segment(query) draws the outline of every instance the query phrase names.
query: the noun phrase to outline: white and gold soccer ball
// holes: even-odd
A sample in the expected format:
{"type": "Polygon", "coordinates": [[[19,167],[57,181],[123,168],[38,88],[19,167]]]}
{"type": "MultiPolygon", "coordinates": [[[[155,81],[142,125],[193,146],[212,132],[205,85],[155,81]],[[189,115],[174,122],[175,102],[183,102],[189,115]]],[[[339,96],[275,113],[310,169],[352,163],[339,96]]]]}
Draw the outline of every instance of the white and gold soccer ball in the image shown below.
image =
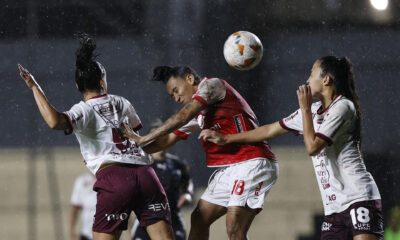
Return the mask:
{"type": "Polygon", "coordinates": [[[230,66],[236,69],[241,70],[249,70],[253,68],[258,65],[262,58],[263,52],[263,47],[261,42],[259,38],[254,34],[250,32],[246,31],[238,31],[229,36],[224,45],[223,51],[225,59],[230,66]]]}

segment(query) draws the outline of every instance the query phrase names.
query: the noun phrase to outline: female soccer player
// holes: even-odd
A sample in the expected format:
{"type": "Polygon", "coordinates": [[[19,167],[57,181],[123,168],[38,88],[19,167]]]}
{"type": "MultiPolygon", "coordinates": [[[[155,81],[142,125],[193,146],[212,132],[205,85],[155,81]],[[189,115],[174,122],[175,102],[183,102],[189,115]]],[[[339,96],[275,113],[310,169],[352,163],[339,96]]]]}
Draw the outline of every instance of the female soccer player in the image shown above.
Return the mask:
{"type": "Polygon", "coordinates": [[[383,239],[383,222],[380,195],[376,184],[370,173],[366,170],[360,149],[361,135],[361,116],[352,65],[348,57],[340,58],[332,56],[326,56],[316,61],[313,66],[307,84],[300,86],[297,92],[300,109],[289,116],[277,122],[263,126],[254,130],[237,134],[227,135],[211,130],[204,130],[198,137],[216,144],[251,143],[274,138],[293,130],[296,134],[303,133],[305,146],[312,159],[323,202],[325,215],[322,227],[322,239],[361,240],[370,240],[383,239]],[[319,99],[317,103],[312,103],[312,98],[319,99]]]}
{"type": "Polygon", "coordinates": [[[151,239],[174,239],[170,219],[169,205],[164,191],[153,169],[149,166],[151,162],[142,149],[133,142],[120,137],[117,127],[124,122],[137,131],[141,126],[141,122],[133,107],[128,100],[119,96],[107,94],[107,85],[105,68],[96,59],[94,52],[96,45],[94,39],[82,33],[79,37],[81,45],[76,54],[76,67],[75,76],[76,86],[83,96],[83,100],[64,113],[59,112],[49,103],[39,85],[28,71],[18,64],[20,75],[27,85],[33,92],[35,100],[43,118],[52,129],[63,130],[68,134],[74,132],[79,142],[81,151],[87,166],[92,173],[96,175],[96,182],[93,188],[97,193],[96,213],[94,217],[93,240],[118,240],[122,230],[126,230],[128,217],[133,209],[140,222],[141,226],[146,227],[151,239]]]}
{"type": "MultiPolygon", "coordinates": [[[[247,233],[254,218],[263,207],[264,199],[276,181],[278,174],[278,163],[267,142],[260,141],[253,144],[244,145],[238,144],[229,144],[225,146],[221,146],[208,142],[203,142],[203,147],[207,157],[207,166],[217,168],[209,184],[191,217],[191,227],[189,235],[189,240],[200,239],[208,239],[210,225],[219,218],[226,214],[226,229],[230,240],[243,240],[247,238],[247,233]]],[[[146,136],[140,137],[126,126],[125,135],[139,144],[150,144],[143,148],[148,153],[156,152],[169,146],[181,139],[186,139],[188,135],[202,128],[212,128],[228,134],[250,130],[258,127],[258,121],[253,111],[241,95],[224,80],[217,78],[205,78],[201,79],[193,69],[187,66],[180,66],[174,67],[163,66],[155,68],[153,79],[157,81],[161,81],[166,84],[167,92],[179,103],[185,105],[180,111],[146,136]]]]}

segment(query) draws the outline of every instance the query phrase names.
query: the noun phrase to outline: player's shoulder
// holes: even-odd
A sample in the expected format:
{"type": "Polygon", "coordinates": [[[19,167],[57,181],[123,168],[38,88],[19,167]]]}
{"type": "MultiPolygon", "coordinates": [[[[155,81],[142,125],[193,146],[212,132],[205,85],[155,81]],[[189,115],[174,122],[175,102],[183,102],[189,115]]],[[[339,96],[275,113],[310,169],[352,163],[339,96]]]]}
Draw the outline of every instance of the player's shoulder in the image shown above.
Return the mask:
{"type": "Polygon", "coordinates": [[[92,110],[90,105],[89,105],[83,101],[81,101],[75,104],[71,107],[71,110],[75,111],[84,112],[90,112],[92,110]]]}
{"type": "Polygon", "coordinates": [[[343,96],[340,96],[331,107],[330,112],[339,112],[343,114],[348,113],[354,113],[356,110],[353,102],[347,98],[343,96]]]}
{"type": "Polygon", "coordinates": [[[108,94],[108,97],[113,100],[116,101],[129,102],[127,99],[121,96],[113,94],[108,94]]]}
{"type": "Polygon", "coordinates": [[[126,98],[119,95],[109,94],[110,99],[111,99],[115,102],[123,105],[124,107],[133,106],[133,104],[127,99],[126,98]]]}
{"type": "Polygon", "coordinates": [[[215,77],[211,77],[211,78],[204,77],[203,80],[202,78],[199,84],[199,87],[204,86],[212,86],[219,85],[217,86],[223,85],[223,80],[219,78],[215,77]]]}

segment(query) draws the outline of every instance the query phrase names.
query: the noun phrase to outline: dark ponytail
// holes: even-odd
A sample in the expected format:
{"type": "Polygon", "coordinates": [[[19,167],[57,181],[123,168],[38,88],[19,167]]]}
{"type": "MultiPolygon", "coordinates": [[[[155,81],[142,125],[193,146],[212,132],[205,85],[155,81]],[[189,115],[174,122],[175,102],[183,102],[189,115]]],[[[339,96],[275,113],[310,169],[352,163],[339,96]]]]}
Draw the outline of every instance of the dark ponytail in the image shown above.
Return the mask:
{"type": "Polygon", "coordinates": [[[78,86],[79,91],[83,93],[88,90],[101,90],[100,81],[102,78],[102,71],[101,66],[96,60],[97,55],[94,55],[94,51],[96,47],[96,43],[94,39],[87,34],[83,33],[79,33],[75,35],[79,41],[81,46],[77,49],[76,54],[76,63],[75,80],[78,86]]]}
{"type": "Polygon", "coordinates": [[[196,71],[189,66],[177,66],[173,67],[167,66],[159,66],[155,68],[154,67],[152,80],[156,81],[160,81],[166,83],[170,78],[171,77],[180,77],[184,78],[186,74],[192,74],[195,80],[196,84],[200,82],[200,77],[196,72],[196,71]]]}
{"type": "Polygon", "coordinates": [[[320,67],[322,71],[321,78],[329,74],[333,81],[334,86],[337,94],[341,94],[353,102],[356,110],[357,119],[356,126],[354,133],[354,138],[359,141],[361,141],[361,113],[359,104],[359,100],[355,85],[355,77],[353,71],[353,67],[351,62],[349,58],[347,57],[338,58],[334,56],[327,56],[319,59],[320,63],[320,67]]]}

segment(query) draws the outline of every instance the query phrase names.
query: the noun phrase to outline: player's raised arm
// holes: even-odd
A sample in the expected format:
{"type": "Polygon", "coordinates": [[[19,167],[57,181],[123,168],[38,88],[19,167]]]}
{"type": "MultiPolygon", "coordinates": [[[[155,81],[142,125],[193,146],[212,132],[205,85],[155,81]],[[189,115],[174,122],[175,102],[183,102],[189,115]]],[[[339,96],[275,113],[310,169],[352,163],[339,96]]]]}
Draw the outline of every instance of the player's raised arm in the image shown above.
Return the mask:
{"type": "Polygon", "coordinates": [[[261,126],[261,127],[248,131],[243,132],[236,134],[225,135],[213,130],[207,129],[203,130],[200,134],[198,138],[207,141],[214,143],[214,144],[223,145],[231,143],[252,143],[261,142],[265,140],[272,139],[282,135],[288,133],[289,131],[283,128],[278,122],[274,122],[274,123],[261,126]]]}
{"type": "MultiPolygon", "coordinates": [[[[145,152],[150,154],[153,153],[166,149],[169,147],[173,145],[181,139],[180,137],[173,133],[168,134],[158,138],[154,141],[141,148],[145,151],[145,152]]],[[[120,126],[120,129],[124,137],[126,137],[135,142],[140,141],[141,137],[138,133],[134,132],[129,126],[128,124],[124,123],[123,126],[120,126]]]]}
{"type": "Polygon", "coordinates": [[[57,130],[63,130],[68,128],[68,123],[66,118],[63,114],[58,112],[48,101],[39,85],[35,80],[33,76],[30,74],[28,70],[24,68],[19,64],[18,65],[19,70],[21,78],[24,80],[26,84],[33,92],[36,103],[39,109],[42,116],[50,128],[57,130]]]}
{"type": "MultiPolygon", "coordinates": [[[[134,141],[140,145],[146,145],[160,137],[165,136],[164,138],[156,141],[156,143],[162,144],[163,140],[172,140],[167,142],[169,144],[162,147],[168,147],[172,145],[180,139],[166,135],[171,133],[181,127],[187,123],[197,115],[203,108],[202,104],[199,101],[192,99],[177,113],[172,116],[167,120],[159,127],[154,130],[148,134],[142,137],[135,133],[129,128],[128,129],[125,125],[124,129],[121,129],[125,137],[126,137],[134,141]]],[[[161,144],[157,150],[162,150],[161,144]]]]}
{"type": "Polygon", "coordinates": [[[174,131],[183,126],[187,123],[197,115],[198,115],[203,108],[202,104],[198,101],[193,99],[189,102],[177,113],[172,116],[168,119],[159,127],[147,135],[142,137],[140,144],[145,144],[150,142],[156,139],[161,136],[163,136],[174,131]]]}

